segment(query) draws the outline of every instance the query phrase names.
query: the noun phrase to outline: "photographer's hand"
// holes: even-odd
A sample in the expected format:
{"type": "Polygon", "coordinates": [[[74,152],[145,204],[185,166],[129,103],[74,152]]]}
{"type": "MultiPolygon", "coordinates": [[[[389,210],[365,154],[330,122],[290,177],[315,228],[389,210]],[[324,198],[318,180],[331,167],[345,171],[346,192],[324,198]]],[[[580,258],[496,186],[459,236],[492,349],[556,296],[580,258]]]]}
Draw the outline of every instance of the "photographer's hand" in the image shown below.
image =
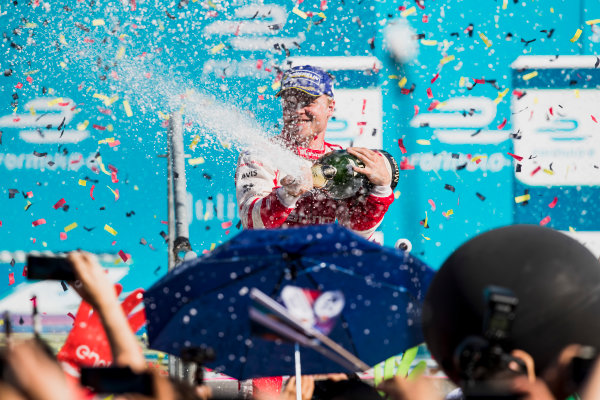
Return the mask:
{"type": "Polygon", "coordinates": [[[427,378],[421,377],[414,379],[408,379],[398,376],[386,380],[377,386],[377,389],[385,393],[388,399],[395,400],[441,400],[443,397],[427,378]]]}

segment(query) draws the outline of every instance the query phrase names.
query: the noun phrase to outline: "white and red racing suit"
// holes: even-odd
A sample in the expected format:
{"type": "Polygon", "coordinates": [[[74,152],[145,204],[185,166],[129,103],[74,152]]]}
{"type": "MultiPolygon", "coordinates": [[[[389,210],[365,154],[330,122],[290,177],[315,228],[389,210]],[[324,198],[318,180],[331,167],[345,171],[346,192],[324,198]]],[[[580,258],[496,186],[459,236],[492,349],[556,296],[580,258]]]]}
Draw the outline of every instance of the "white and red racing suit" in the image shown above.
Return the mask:
{"type": "MultiPolygon", "coordinates": [[[[241,221],[245,229],[278,228],[305,225],[332,223],[336,221],[365,238],[369,239],[381,223],[386,212],[394,197],[390,186],[374,186],[366,196],[357,196],[342,200],[331,199],[322,190],[314,188],[299,197],[289,196],[280,183],[284,176],[269,160],[259,159],[250,152],[242,152],[239,157],[235,176],[236,192],[241,221]]],[[[340,146],[325,143],[323,150],[315,150],[299,147],[295,150],[298,155],[310,161],[314,162],[328,152],[341,149],[340,146]]]]}

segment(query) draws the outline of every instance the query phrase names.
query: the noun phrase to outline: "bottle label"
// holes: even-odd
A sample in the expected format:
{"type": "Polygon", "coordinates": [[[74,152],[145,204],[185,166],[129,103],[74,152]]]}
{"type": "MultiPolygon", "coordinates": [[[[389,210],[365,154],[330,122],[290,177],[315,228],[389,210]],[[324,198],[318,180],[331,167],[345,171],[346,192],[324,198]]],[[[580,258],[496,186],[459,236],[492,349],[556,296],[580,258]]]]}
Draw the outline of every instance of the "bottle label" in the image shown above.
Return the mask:
{"type": "Polygon", "coordinates": [[[324,187],[327,182],[327,180],[324,175],[323,173],[322,166],[321,164],[314,164],[311,169],[313,180],[313,187],[320,188],[324,187]]]}

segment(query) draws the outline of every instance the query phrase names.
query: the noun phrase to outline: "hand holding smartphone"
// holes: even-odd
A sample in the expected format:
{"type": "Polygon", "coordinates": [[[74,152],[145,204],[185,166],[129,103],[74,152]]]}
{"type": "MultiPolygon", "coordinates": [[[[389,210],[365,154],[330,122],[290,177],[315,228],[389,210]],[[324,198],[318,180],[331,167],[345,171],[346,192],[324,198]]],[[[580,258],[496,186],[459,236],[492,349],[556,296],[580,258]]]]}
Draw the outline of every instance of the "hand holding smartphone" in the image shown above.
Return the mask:
{"type": "Polygon", "coordinates": [[[52,256],[28,255],[27,260],[27,279],[32,280],[52,280],[75,281],[76,277],[73,269],[73,265],[63,256],[52,256]]]}

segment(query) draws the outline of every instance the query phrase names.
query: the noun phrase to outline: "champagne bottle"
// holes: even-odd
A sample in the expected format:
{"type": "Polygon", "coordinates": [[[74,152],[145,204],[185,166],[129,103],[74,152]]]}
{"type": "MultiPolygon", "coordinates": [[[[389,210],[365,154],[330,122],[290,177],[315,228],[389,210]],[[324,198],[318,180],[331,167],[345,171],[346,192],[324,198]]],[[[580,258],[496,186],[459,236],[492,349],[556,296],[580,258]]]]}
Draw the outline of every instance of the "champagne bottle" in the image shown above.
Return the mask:
{"type": "MultiPolygon", "coordinates": [[[[364,167],[363,161],[350,154],[345,150],[338,150],[327,154],[322,157],[312,166],[313,186],[321,189],[332,198],[339,200],[348,198],[353,196],[360,192],[366,194],[373,185],[364,174],[354,171],[353,166],[364,167]]],[[[392,156],[387,152],[380,150],[375,150],[382,155],[385,161],[392,178],[391,184],[392,190],[396,187],[399,179],[399,170],[398,165],[392,156]]]]}

